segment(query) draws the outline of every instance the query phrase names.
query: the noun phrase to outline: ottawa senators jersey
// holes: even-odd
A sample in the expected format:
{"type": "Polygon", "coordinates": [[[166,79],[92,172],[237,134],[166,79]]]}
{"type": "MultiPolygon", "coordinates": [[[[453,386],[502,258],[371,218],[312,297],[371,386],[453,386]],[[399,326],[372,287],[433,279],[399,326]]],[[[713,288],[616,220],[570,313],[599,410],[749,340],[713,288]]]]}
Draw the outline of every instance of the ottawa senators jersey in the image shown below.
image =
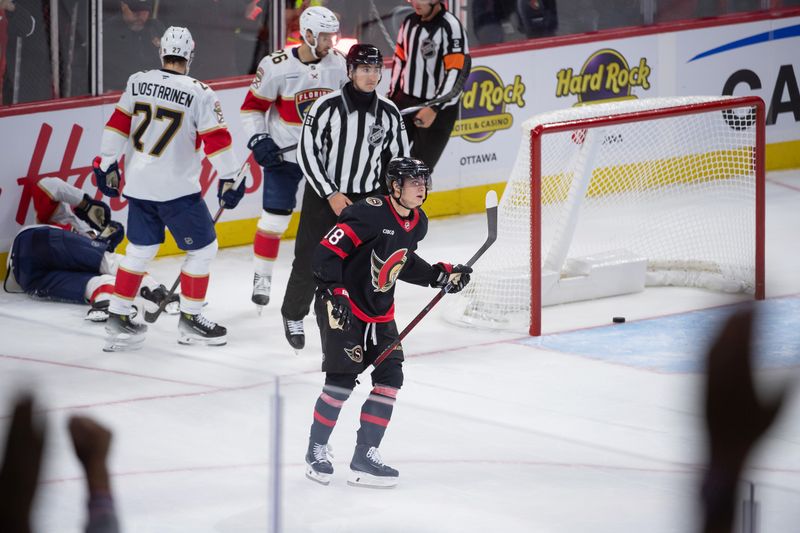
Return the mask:
{"type": "Polygon", "coordinates": [[[313,256],[313,270],[318,286],[323,289],[333,286],[344,287],[349,293],[353,314],[364,322],[388,322],[394,320],[394,290],[397,279],[420,285],[429,285],[435,277],[435,270],[415,253],[418,243],[427,233],[428,221],[422,209],[414,209],[408,218],[401,218],[387,196],[379,197],[375,196],[359,201],[343,210],[337,223],[321,241],[313,256]]]}
{"type": "MultiPolygon", "coordinates": [[[[344,57],[334,49],[319,61],[307,64],[299,60],[297,47],[287,50],[279,50],[263,58],[260,63],[240,111],[244,131],[247,139],[258,133],[269,133],[277,145],[281,148],[297,144],[299,140],[301,127],[307,112],[319,97],[339,89],[348,81],[346,65],[344,57]]],[[[291,151],[284,155],[285,160],[296,162],[296,151],[291,151]]]]}

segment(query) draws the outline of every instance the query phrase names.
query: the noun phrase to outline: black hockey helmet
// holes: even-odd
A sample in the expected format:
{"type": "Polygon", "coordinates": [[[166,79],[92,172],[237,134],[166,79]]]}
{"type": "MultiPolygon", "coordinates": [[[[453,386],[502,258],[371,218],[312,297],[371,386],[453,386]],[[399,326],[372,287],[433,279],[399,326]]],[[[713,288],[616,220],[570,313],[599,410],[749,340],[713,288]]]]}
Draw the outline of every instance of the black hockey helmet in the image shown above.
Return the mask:
{"type": "Polygon", "coordinates": [[[408,157],[397,157],[390,160],[387,166],[386,177],[386,184],[390,193],[393,194],[393,183],[397,183],[402,190],[404,180],[408,178],[417,178],[424,179],[427,192],[432,189],[432,181],[430,169],[423,161],[408,157]]]}
{"type": "Polygon", "coordinates": [[[349,50],[346,57],[346,63],[348,71],[360,64],[383,66],[383,58],[379,49],[375,45],[360,43],[356,43],[349,50]]]}

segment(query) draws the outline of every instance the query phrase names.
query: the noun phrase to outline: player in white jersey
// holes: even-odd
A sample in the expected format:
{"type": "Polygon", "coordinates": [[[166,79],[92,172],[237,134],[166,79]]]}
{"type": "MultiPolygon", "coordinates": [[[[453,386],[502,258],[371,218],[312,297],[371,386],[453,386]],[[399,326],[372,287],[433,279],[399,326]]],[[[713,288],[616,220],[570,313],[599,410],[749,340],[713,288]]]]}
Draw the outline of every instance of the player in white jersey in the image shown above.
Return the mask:
{"type": "Polygon", "coordinates": [[[198,342],[210,345],[226,344],[226,329],[201,315],[209,280],[209,267],[218,247],[212,218],[201,195],[199,180],[202,159],[201,148],[219,174],[218,196],[227,209],[235,207],[244,193],[244,183],[234,190],[234,177],[238,169],[220,104],[213,90],[187,75],[194,51],[194,42],[187,28],[169,27],[161,40],[162,69],[135,73],[131,77],[103,133],[100,157],[95,158],[94,168],[99,188],[108,196],[119,196],[120,176],[117,161],[125,153],[124,194],[128,202],[128,247],[118,271],[106,329],[109,335],[105,350],[140,347],[147,326],[132,322],[129,315],[131,304],[149,264],[165,237],[164,226],[168,227],[179,247],[187,252],[180,275],[181,287],[179,331],[179,342],[186,344],[198,342]]]}
{"type": "Polygon", "coordinates": [[[241,107],[241,117],[245,133],[250,140],[247,145],[253,152],[255,160],[264,168],[263,209],[254,240],[254,256],[255,270],[252,300],[260,309],[269,302],[273,266],[278,254],[280,238],[287,228],[296,203],[297,190],[303,174],[296,162],[296,151],[292,150],[283,155],[278,153],[278,149],[297,146],[301,127],[307,112],[318,98],[340,88],[348,81],[345,60],[333,47],[340,25],[335,15],[327,8],[315,6],[304,10],[300,18],[300,29],[304,42],[298,47],[287,50],[280,50],[262,59],[250,88],[241,107]]]}

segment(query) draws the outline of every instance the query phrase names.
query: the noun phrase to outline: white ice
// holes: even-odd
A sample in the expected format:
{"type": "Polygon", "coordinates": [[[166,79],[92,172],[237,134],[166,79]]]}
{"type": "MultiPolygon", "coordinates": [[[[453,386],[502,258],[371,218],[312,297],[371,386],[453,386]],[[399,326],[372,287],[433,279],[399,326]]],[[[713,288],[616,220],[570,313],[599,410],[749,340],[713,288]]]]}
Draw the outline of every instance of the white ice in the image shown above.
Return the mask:
{"type": "MultiPolygon", "coordinates": [[[[384,460],[401,471],[400,484],[395,490],[369,490],[345,485],[360,406],[369,389],[368,375],[345,406],[331,440],[336,474],[327,488],[305,479],[303,462],[313,406],[321,388],[320,344],[313,318],[306,318],[307,348],[296,356],[284,339],[279,310],[292,257],[293,240],[282,243],[270,304],[259,318],[249,300],[252,274],[251,251],[246,247],[222,250],[213,265],[206,315],[229,327],[229,345],[217,348],[187,347],[176,344],[176,317],[163,316],[150,330],[143,351],[130,353],[102,353],[103,327],[83,321],[86,307],[34,301],[24,296],[0,294],[0,425],[9,423],[11,397],[23,387],[34,387],[48,427],[47,454],[36,503],[36,532],[82,532],[86,496],[80,468],[72,453],[64,424],[68,415],[79,412],[96,417],[114,430],[111,466],[116,503],[125,532],[264,532],[272,522],[270,480],[272,397],[279,376],[283,401],[280,518],[285,532],[474,532],[515,531],[595,533],[693,531],[696,523],[696,485],[703,458],[702,410],[698,400],[699,375],[662,373],[514,343],[525,333],[502,333],[452,326],[442,318],[445,306],[437,307],[405,341],[405,381],[381,450],[384,460]]],[[[793,399],[753,459],[745,475],[756,483],[763,533],[795,531],[800,519],[800,403],[793,399]]],[[[663,288],[631,296],[554,307],[544,311],[545,333],[609,324],[611,316],[625,315],[629,320],[683,312],[739,301],[743,298],[698,290],[663,288]]],[[[767,182],[767,297],[799,295],[800,174],[775,171],[767,182]]],[[[428,260],[466,261],[485,236],[483,215],[434,220],[419,253],[428,260]]],[[[402,328],[434,294],[432,290],[401,283],[397,291],[397,319],[402,328]]],[[[157,260],[150,271],[168,286],[179,272],[180,256],[157,260]]],[[[792,368],[766,378],[795,379],[798,371],[792,368]]],[[[798,317],[789,317],[786,327],[797,327],[798,317]]]]}

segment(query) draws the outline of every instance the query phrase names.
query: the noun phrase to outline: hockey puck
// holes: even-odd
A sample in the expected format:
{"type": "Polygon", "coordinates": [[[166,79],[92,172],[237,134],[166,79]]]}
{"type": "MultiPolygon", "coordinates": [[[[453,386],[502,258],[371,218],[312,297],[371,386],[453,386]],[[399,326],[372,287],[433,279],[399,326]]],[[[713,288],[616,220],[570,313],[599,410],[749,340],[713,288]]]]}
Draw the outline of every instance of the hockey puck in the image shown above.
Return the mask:
{"type": "Polygon", "coordinates": [[[612,318],[613,322],[614,323],[625,323],[626,320],[625,317],[616,316],[612,318]]]}

